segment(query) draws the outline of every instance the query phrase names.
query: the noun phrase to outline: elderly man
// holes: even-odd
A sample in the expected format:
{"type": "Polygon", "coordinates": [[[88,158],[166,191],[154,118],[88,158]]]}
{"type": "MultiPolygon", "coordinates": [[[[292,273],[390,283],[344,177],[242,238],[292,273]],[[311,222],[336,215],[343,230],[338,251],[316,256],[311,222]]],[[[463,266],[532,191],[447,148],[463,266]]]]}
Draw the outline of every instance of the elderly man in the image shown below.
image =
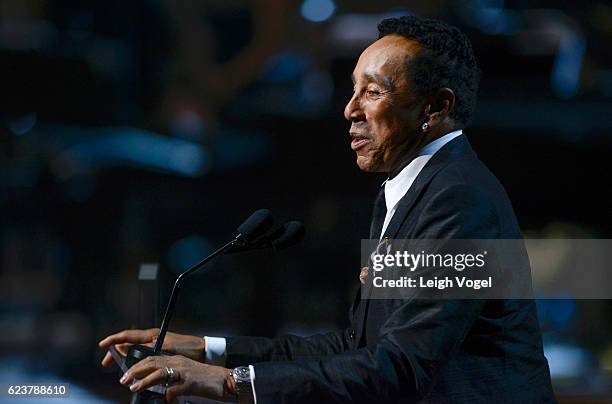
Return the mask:
{"type": "MultiPolygon", "coordinates": [[[[290,335],[272,339],[251,337],[215,338],[168,334],[163,348],[178,355],[170,357],[150,357],[133,366],[120,381],[125,384],[142,379],[130,388],[135,392],[168,381],[169,368],[173,383],[166,391],[168,401],[179,395],[199,395],[219,400],[268,403],[358,402],[368,403],[415,402],[439,403],[508,402],[555,402],[533,300],[363,299],[358,294],[350,311],[350,327],[343,331],[302,338],[290,335]]],[[[368,172],[385,172],[388,176],[375,203],[370,239],[514,239],[522,237],[505,190],[477,157],[462,131],[474,109],[480,73],[468,39],[457,29],[442,22],[414,17],[383,20],[379,26],[380,38],[362,53],[353,72],[354,92],[345,109],[345,118],[351,122],[349,133],[359,168],[368,172]]],[[[105,338],[99,346],[117,345],[124,350],[129,343],[151,343],[157,335],[156,329],[125,331],[105,338]]],[[[108,354],[102,362],[106,367],[113,362],[108,354]]]]}

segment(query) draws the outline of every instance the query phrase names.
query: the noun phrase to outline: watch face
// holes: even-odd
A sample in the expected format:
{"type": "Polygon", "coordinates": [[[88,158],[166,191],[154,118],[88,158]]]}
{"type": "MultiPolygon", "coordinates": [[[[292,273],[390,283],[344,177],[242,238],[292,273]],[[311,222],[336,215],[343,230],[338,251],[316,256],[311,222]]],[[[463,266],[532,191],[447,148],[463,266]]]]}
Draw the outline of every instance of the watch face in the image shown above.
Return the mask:
{"type": "Polygon", "coordinates": [[[235,373],[237,379],[243,381],[250,381],[250,372],[248,367],[239,367],[234,369],[234,375],[235,373]]]}

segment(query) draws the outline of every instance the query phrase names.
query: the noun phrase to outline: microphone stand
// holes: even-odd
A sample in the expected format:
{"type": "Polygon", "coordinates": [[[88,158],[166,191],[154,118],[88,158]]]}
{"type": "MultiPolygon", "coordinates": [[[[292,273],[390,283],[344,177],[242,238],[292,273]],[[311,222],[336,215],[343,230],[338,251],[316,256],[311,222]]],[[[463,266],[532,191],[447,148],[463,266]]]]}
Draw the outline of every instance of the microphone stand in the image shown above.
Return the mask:
{"type": "Polygon", "coordinates": [[[171,294],[162,322],[157,340],[154,349],[154,355],[160,354],[174,308],[183,279],[209,262],[218,256],[223,254],[229,250],[236,247],[241,247],[246,244],[246,240],[239,234],[237,237],[220,248],[215,251],[210,255],[181,274],[176,279],[171,294]]]}

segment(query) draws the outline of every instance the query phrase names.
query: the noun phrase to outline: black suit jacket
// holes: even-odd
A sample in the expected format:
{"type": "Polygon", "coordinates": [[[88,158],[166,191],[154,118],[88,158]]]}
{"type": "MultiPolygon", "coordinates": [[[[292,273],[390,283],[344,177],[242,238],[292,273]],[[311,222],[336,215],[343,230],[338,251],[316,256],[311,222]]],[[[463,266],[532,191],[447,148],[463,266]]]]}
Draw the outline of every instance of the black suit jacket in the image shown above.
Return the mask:
{"type": "MultiPolygon", "coordinates": [[[[532,403],[555,402],[547,362],[543,354],[540,330],[533,300],[434,300],[428,299],[361,300],[358,294],[350,311],[351,326],[345,330],[304,338],[288,335],[277,338],[240,337],[228,338],[226,355],[228,368],[253,363],[255,371],[255,389],[258,403],[311,403],[322,402],[393,403],[397,402],[452,403],[532,403]]],[[[448,143],[431,158],[401,201],[385,233],[390,239],[520,238],[521,234],[513,210],[503,187],[476,156],[465,136],[461,135],[448,143]]]]}

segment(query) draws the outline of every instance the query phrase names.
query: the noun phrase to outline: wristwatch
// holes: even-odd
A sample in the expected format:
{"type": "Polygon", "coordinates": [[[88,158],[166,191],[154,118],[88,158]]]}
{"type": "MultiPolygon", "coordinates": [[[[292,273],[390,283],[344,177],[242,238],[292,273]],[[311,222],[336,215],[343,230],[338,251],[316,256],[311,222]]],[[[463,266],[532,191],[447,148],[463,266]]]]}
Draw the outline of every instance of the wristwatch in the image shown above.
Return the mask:
{"type": "Polygon", "coordinates": [[[250,374],[250,366],[241,366],[236,368],[232,370],[232,375],[236,383],[237,395],[237,404],[254,404],[254,399],[252,385],[250,374]]]}

